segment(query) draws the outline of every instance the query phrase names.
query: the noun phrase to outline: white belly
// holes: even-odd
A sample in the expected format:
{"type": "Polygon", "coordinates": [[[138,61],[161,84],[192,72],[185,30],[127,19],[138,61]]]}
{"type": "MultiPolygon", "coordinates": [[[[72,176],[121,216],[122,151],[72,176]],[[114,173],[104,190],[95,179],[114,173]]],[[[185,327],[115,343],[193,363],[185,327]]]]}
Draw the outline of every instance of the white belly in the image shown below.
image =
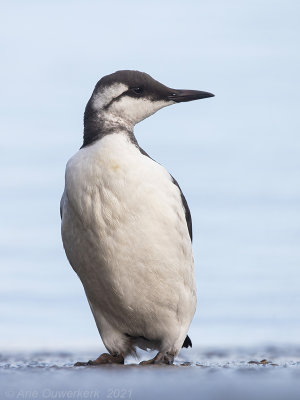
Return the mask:
{"type": "Polygon", "coordinates": [[[194,314],[196,301],[192,249],[179,189],[174,185],[168,172],[160,165],[140,153],[139,149],[123,134],[112,134],[106,136],[99,141],[82,149],[71,158],[67,164],[65,189],[62,205],[62,237],[67,256],[72,266],[81,279],[101,334],[101,318],[105,319],[111,326],[123,333],[145,337],[155,340],[174,340],[171,336],[184,338],[194,314]],[[165,337],[170,332],[170,338],[165,337]]]}

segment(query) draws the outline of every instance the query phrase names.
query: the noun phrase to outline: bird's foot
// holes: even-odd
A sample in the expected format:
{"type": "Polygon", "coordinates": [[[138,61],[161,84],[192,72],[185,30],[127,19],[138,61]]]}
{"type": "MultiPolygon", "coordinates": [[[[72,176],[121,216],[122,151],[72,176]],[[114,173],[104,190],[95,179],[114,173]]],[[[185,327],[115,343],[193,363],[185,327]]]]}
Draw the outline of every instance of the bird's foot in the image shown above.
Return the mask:
{"type": "Polygon", "coordinates": [[[122,355],[118,354],[113,354],[103,353],[103,354],[99,356],[96,360],[90,360],[87,362],[77,362],[73,365],[76,366],[94,366],[106,364],[124,364],[124,358],[122,355]]]}
{"type": "Polygon", "coordinates": [[[160,352],[152,359],[140,362],[140,365],[146,365],[163,364],[172,365],[174,361],[174,355],[171,354],[167,352],[165,353],[160,352]]]}

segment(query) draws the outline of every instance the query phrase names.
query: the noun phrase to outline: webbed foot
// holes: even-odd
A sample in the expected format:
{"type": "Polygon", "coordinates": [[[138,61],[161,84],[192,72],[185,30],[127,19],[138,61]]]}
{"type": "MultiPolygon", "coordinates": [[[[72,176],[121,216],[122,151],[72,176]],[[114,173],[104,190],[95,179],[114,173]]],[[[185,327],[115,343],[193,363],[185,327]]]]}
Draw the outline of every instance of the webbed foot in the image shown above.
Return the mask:
{"type": "Polygon", "coordinates": [[[96,360],[90,360],[87,362],[77,362],[73,365],[76,366],[87,366],[89,365],[94,366],[106,364],[124,364],[124,358],[122,355],[118,354],[113,354],[103,353],[103,354],[99,356],[96,360]]]}
{"type": "Polygon", "coordinates": [[[159,352],[153,359],[148,360],[140,362],[140,365],[146,365],[163,364],[172,365],[174,361],[174,355],[173,355],[169,353],[168,352],[164,353],[159,352]]]}

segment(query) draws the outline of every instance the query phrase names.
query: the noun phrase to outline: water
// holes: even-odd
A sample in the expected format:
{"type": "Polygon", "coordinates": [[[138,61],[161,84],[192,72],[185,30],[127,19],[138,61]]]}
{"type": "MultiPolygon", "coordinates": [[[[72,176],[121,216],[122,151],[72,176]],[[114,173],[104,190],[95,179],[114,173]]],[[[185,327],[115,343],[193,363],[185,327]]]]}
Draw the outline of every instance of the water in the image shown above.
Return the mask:
{"type": "MultiPolygon", "coordinates": [[[[112,398],[139,399],[173,398],[178,399],[186,398],[193,399],[204,398],[241,399],[266,398],[281,399],[285,396],[291,400],[299,398],[300,390],[299,376],[300,372],[300,348],[243,349],[239,348],[223,350],[213,348],[209,351],[194,351],[188,356],[194,361],[189,363],[179,358],[174,366],[167,366],[137,367],[132,361],[124,366],[80,367],[74,369],[73,364],[78,358],[78,354],[70,353],[49,353],[10,354],[2,355],[0,361],[0,377],[2,381],[0,395],[2,399],[33,398],[72,398],[76,399],[87,398],[105,399],[112,398]]],[[[82,360],[89,358],[93,354],[80,354],[82,360]]]]}
{"type": "MultiPolygon", "coordinates": [[[[291,152],[283,168],[275,164],[270,168],[270,153],[264,153],[252,163],[256,137],[248,141],[248,155],[241,152],[241,142],[233,134],[225,139],[216,133],[210,138],[200,135],[194,145],[194,135],[187,136],[184,142],[177,131],[172,146],[154,136],[146,138],[149,129],[158,129],[160,119],[167,126],[170,122],[167,113],[153,117],[154,122],[146,122],[137,129],[137,135],[148,152],[166,166],[178,180],[189,202],[193,217],[194,233],[194,246],[198,291],[198,310],[191,328],[191,338],[196,345],[269,344],[298,343],[300,322],[298,309],[299,301],[299,233],[300,219],[299,206],[300,186],[296,184],[296,174],[299,170],[299,163],[291,152]],[[297,166],[290,162],[293,156],[297,166]]],[[[96,346],[100,341],[80,283],[68,264],[62,248],[60,234],[59,201],[63,186],[64,163],[74,150],[73,140],[60,147],[57,131],[43,143],[36,143],[33,149],[27,140],[16,144],[5,142],[9,149],[2,160],[6,165],[8,174],[3,182],[1,202],[2,223],[1,236],[1,262],[2,268],[0,313],[2,322],[1,339],[3,347],[22,348],[61,348],[77,345],[82,348],[96,346]],[[17,155],[11,159],[12,148],[17,155]]],[[[272,158],[279,158],[284,144],[276,141],[272,146],[272,158]]]]}

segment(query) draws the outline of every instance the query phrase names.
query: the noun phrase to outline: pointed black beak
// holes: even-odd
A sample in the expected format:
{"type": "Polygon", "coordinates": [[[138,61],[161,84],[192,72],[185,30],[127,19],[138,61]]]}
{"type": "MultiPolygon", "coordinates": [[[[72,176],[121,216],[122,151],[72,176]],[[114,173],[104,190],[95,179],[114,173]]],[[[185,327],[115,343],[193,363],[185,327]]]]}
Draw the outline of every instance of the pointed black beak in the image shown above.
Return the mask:
{"type": "Polygon", "coordinates": [[[181,102],[186,102],[201,99],[210,97],[214,97],[214,94],[207,92],[203,91],[191,90],[175,90],[174,88],[168,96],[168,99],[178,103],[181,102]]]}

